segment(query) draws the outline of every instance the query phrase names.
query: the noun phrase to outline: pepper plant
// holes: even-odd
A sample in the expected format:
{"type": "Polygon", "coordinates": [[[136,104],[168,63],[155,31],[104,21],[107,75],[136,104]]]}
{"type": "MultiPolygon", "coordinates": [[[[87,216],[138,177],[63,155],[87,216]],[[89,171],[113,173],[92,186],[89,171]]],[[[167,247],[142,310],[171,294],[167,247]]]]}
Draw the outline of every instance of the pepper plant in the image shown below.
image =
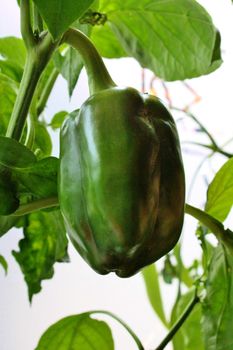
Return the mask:
{"type": "MultiPolygon", "coordinates": [[[[41,281],[52,277],[54,262],[67,262],[68,236],[79,254],[100,274],[114,272],[121,277],[129,277],[141,270],[152,307],[168,331],[167,337],[154,349],[163,350],[171,341],[174,349],[232,350],[231,332],[233,323],[232,304],[233,232],[222,225],[232,207],[233,182],[231,172],[233,166],[232,155],[220,147],[205,127],[190,112],[186,113],[210,139],[210,145],[201,145],[223,155],[227,160],[208,187],[207,199],[204,211],[185,202],[185,179],[179,140],[174,119],[159,99],[146,93],[141,93],[130,87],[124,88],[118,87],[109,74],[101,57],[111,58],[132,57],[144,68],[148,69],[165,81],[183,80],[211,73],[221,66],[221,36],[207,11],[195,0],[142,0],[83,1],[65,0],[22,0],[17,3],[20,7],[22,39],[7,37],[0,40],[0,236],[7,234],[12,227],[23,228],[24,237],[19,244],[19,251],[13,253],[23,272],[28,288],[29,300],[41,290],[41,281]],[[79,109],[69,113],[62,111],[55,115],[49,126],[60,129],[60,158],[51,156],[52,144],[48,126],[41,118],[58,76],[62,75],[68,81],[68,94],[72,95],[83,66],[88,76],[90,96],[79,109]],[[196,233],[203,250],[203,258],[189,269],[184,266],[178,241],[185,213],[197,219],[198,225],[196,233]],[[168,284],[175,278],[179,281],[177,296],[169,321],[165,315],[160,294],[158,271],[153,263],[164,256],[164,267],[161,273],[168,284]],[[215,247],[207,240],[210,233],[216,236],[218,243],[215,247]],[[192,327],[196,329],[194,338],[192,327]]],[[[114,349],[114,342],[108,324],[90,317],[95,314],[106,314],[119,322],[133,338],[138,349],[145,349],[138,336],[118,316],[102,309],[76,315],[68,316],[50,327],[39,340],[36,350],[51,349],[114,349]]],[[[0,256],[0,264],[6,269],[7,264],[4,257],[0,256]]]]}

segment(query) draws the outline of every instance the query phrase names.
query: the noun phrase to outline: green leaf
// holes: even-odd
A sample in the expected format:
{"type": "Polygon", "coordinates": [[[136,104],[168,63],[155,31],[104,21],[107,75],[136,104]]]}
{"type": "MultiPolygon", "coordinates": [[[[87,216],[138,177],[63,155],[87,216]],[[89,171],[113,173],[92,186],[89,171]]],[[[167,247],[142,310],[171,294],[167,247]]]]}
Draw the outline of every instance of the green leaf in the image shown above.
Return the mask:
{"type": "Polygon", "coordinates": [[[155,264],[153,264],[148,266],[142,270],[142,275],[144,280],[148,298],[153,309],[164,325],[167,326],[166,316],[165,315],[163,307],[163,303],[160,290],[159,280],[159,276],[155,264]]]}
{"type": "Polygon", "coordinates": [[[14,63],[14,64],[23,68],[25,63],[26,57],[26,51],[25,46],[23,40],[15,37],[3,37],[5,38],[0,38],[0,57],[1,55],[4,60],[9,60],[14,63]]]}
{"type": "Polygon", "coordinates": [[[23,145],[13,139],[1,136],[0,137],[0,168],[5,167],[9,169],[14,169],[23,168],[29,166],[29,164],[34,164],[37,160],[33,152],[32,152],[27,148],[23,145]]]}
{"type": "Polygon", "coordinates": [[[12,216],[0,216],[0,237],[2,236],[9,231],[12,227],[16,225],[16,224],[19,219],[18,217],[12,216]]]}
{"type": "Polygon", "coordinates": [[[225,220],[231,209],[233,204],[233,158],[229,159],[220,169],[215,176],[213,180],[209,186],[207,194],[207,202],[205,207],[205,211],[206,211],[211,215],[222,222],[225,220]]]}
{"type": "Polygon", "coordinates": [[[15,84],[13,84],[12,80],[1,74],[0,75],[0,135],[5,135],[10,118],[14,104],[16,97],[17,91],[16,93],[16,88],[15,84]]]}
{"type": "Polygon", "coordinates": [[[33,0],[35,4],[36,4],[54,39],[58,39],[68,28],[73,22],[84,14],[84,13],[90,6],[93,2],[93,0],[81,0],[77,1],[69,0],[49,0],[51,1],[43,0],[33,0]]]}
{"type": "Polygon", "coordinates": [[[119,0],[107,1],[109,0],[101,0],[99,11],[106,13],[112,29],[115,34],[128,55],[136,58],[141,65],[150,69],[158,76],[165,80],[180,80],[199,76],[210,72],[212,67],[216,69],[221,63],[221,57],[216,57],[217,53],[220,54],[219,43],[216,39],[218,34],[212,22],[211,18],[204,8],[194,0],[168,0],[164,1],[156,0],[146,0],[138,1],[126,0],[123,2],[119,0]]]}
{"type": "Polygon", "coordinates": [[[52,278],[54,271],[53,266],[56,261],[67,260],[67,240],[63,220],[59,210],[52,211],[38,211],[27,216],[24,228],[24,237],[19,244],[20,252],[13,252],[13,254],[20,266],[25,278],[25,280],[28,286],[28,292],[30,301],[35,293],[38,293],[41,289],[41,284],[42,280],[52,278]]]}
{"type": "MultiPolygon", "coordinates": [[[[201,308],[201,304],[196,304],[190,315],[189,315],[187,319],[174,337],[173,344],[175,344],[175,350],[204,350],[204,343],[202,331],[201,326],[201,315],[202,317],[201,308]]],[[[190,303],[194,296],[194,291],[190,290],[185,294],[180,297],[174,307],[175,311],[172,312],[173,316],[172,323],[173,324],[177,321],[189,303],[190,303]]]]}
{"type": "Polygon", "coordinates": [[[203,314],[202,327],[204,332],[205,344],[207,350],[232,350],[233,343],[232,336],[232,326],[233,304],[233,256],[226,251],[222,245],[220,245],[215,249],[209,268],[206,285],[206,297],[203,304],[203,314]]]}
{"type": "Polygon", "coordinates": [[[5,75],[7,76],[18,83],[21,81],[23,73],[23,68],[17,65],[16,65],[14,61],[8,60],[4,61],[0,60],[0,73],[5,75]]]}
{"type": "Polygon", "coordinates": [[[5,272],[6,273],[7,273],[8,267],[7,261],[5,259],[1,254],[0,256],[0,264],[3,268],[5,272]]]}
{"type": "MultiPolygon", "coordinates": [[[[55,57],[55,63],[57,68],[65,79],[67,79],[69,96],[71,97],[74,89],[78,80],[80,74],[83,67],[83,62],[81,56],[78,52],[78,51],[74,49],[70,46],[65,53],[64,56],[56,54],[55,57]]],[[[89,36],[91,32],[91,27],[85,24],[81,25],[77,20],[72,26],[80,30],[85,34],[89,36]]]]}
{"type": "Polygon", "coordinates": [[[101,56],[108,58],[117,58],[126,57],[128,56],[123,48],[120,43],[116,36],[111,29],[108,22],[103,25],[95,26],[94,27],[91,34],[91,39],[101,56]]]}
{"type": "Polygon", "coordinates": [[[110,328],[105,322],[94,319],[91,318],[88,313],[84,313],[77,315],[71,316],[64,318],[51,326],[48,329],[42,336],[36,349],[37,350],[67,350],[68,348],[74,350],[114,350],[114,345],[113,340],[110,328]]]}
{"type": "Polygon", "coordinates": [[[40,198],[43,198],[57,196],[57,177],[59,162],[57,158],[53,157],[49,157],[41,160],[31,166],[25,168],[21,168],[16,171],[15,176],[20,183],[26,188],[28,192],[40,198]]]}
{"type": "Polygon", "coordinates": [[[52,119],[51,123],[49,125],[51,126],[53,130],[59,129],[63,123],[65,119],[68,114],[68,112],[66,111],[61,111],[57,113],[56,113],[52,119]]]}

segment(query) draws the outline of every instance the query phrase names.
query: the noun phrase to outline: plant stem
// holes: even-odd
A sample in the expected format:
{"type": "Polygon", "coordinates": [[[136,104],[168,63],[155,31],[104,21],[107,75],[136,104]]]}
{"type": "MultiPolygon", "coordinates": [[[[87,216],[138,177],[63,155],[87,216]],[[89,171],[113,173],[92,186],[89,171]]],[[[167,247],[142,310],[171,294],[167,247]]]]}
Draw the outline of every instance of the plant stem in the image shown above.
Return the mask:
{"type": "Polygon", "coordinates": [[[38,69],[36,62],[28,55],[19,91],[16,100],[7,131],[6,136],[11,137],[17,140],[20,139],[27,115],[32,98],[38,81],[40,75],[40,71],[38,69]]]}
{"type": "Polygon", "coordinates": [[[33,11],[34,27],[34,31],[38,34],[40,34],[43,30],[43,21],[38,10],[37,6],[33,3],[33,11]]]}
{"type": "Polygon", "coordinates": [[[104,314],[109,316],[114,319],[122,325],[132,337],[137,345],[139,350],[144,350],[144,348],[140,340],[130,327],[122,320],[119,317],[112,313],[104,310],[94,310],[96,311],[91,311],[87,313],[90,314],[104,314]]]}
{"type": "Polygon", "coordinates": [[[40,211],[38,210],[46,209],[59,206],[58,198],[56,197],[48,197],[50,198],[46,198],[34,201],[30,203],[22,205],[14,212],[12,216],[22,216],[31,213],[35,211],[40,211]]]}
{"type": "Polygon", "coordinates": [[[41,92],[41,94],[39,100],[37,104],[36,109],[37,116],[41,116],[40,115],[43,111],[45,107],[51,92],[54,85],[56,81],[59,74],[59,71],[55,68],[54,68],[49,77],[41,92]]]}
{"type": "Polygon", "coordinates": [[[34,47],[29,49],[28,52],[23,76],[21,81],[19,90],[8,127],[6,136],[19,140],[21,136],[35,90],[40,77],[58,43],[53,43],[52,38],[48,32],[40,41],[38,41],[34,47]]]}
{"type": "Polygon", "coordinates": [[[183,324],[192,311],[195,305],[199,302],[199,298],[195,292],[195,294],[193,300],[190,302],[179,319],[177,321],[172,327],[168,334],[167,335],[160,344],[155,350],[163,350],[166,346],[172,339],[176,333],[180,328],[183,324]]]}
{"type": "Polygon", "coordinates": [[[20,3],[20,19],[21,31],[22,37],[24,41],[27,48],[33,47],[35,44],[35,39],[32,28],[31,24],[30,11],[30,1],[28,0],[21,0],[20,3]]]}
{"type": "Polygon", "coordinates": [[[111,78],[101,57],[95,47],[89,39],[88,37],[78,30],[73,29],[69,29],[64,35],[62,41],[70,45],[78,51],[82,58],[84,62],[85,67],[87,71],[90,93],[92,94],[101,90],[116,86],[116,85],[111,78]]]}

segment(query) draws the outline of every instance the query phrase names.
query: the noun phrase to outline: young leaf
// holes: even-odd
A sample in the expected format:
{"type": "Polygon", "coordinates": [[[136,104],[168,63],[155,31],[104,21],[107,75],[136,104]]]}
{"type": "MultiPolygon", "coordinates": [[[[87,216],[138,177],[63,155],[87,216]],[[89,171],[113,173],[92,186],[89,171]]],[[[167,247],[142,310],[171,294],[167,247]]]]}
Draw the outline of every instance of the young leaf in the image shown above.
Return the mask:
{"type": "Polygon", "coordinates": [[[203,316],[202,325],[204,333],[205,343],[206,349],[211,350],[232,350],[233,345],[232,332],[233,297],[233,258],[221,244],[215,249],[209,268],[206,285],[206,297],[203,304],[203,316]]]}
{"type": "Polygon", "coordinates": [[[47,25],[49,30],[54,38],[54,39],[58,39],[73,22],[77,19],[82,16],[84,12],[88,9],[93,2],[93,0],[81,0],[77,1],[69,0],[33,0],[37,6],[43,18],[47,25]]]}
{"type": "MultiPolygon", "coordinates": [[[[200,321],[201,323],[201,305],[197,304],[180,329],[175,336],[173,340],[174,350],[187,350],[185,349],[192,350],[204,350],[204,344],[202,331],[200,321]]],[[[175,304],[172,313],[171,325],[173,325],[179,318],[187,306],[194,297],[194,292],[192,288],[190,291],[180,297],[175,304]]]]}
{"type": "Polygon", "coordinates": [[[0,264],[3,268],[5,272],[6,273],[7,273],[8,267],[7,261],[5,259],[1,254],[0,256],[0,264]]]}
{"type": "Polygon", "coordinates": [[[142,274],[145,284],[148,297],[148,298],[153,309],[164,325],[167,326],[166,316],[165,315],[163,307],[163,303],[160,290],[159,280],[159,276],[155,264],[152,264],[142,270],[142,274]]]}
{"type": "Polygon", "coordinates": [[[78,350],[114,350],[114,345],[112,336],[111,331],[109,327],[105,322],[94,319],[90,317],[88,313],[84,313],[82,314],[66,317],[49,327],[45,333],[42,336],[35,350],[65,350],[69,349],[78,350]]]}
{"type": "Polygon", "coordinates": [[[20,266],[25,278],[25,280],[28,286],[28,292],[30,301],[35,293],[38,293],[41,289],[41,284],[42,280],[52,278],[54,271],[53,266],[56,261],[67,260],[67,240],[63,220],[59,210],[52,211],[39,211],[27,216],[26,223],[24,227],[24,237],[19,244],[20,252],[13,252],[13,254],[20,266]]]}
{"type": "Polygon", "coordinates": [[[68,114],[68,112],[66,111],[61,111],[57,113],[56,113],[52,119],[51,123],[49,125],[51,126],[53,130],[59,129],[63,123],[65,119],[68,114]]]}
{"type": "Polygon", "coordinates": [[[35,140],[34,142],[33,151],[37,153],[37,158],[41,159],[50,156],[52,151],[52,143],[50,135],[44,123],[39,121],[35,123],[35,140]]]}
{"type": "Polygon", "coordinates": [[[222,222],[225,220],[231,209],[233,204],[233,158],[232,158],[226,162],[217,173],[209,186],[207,194],[207,202],[205,208],[206,211],[211,215],[222,222]]]}
{"type": "Polygon", "coordinates": [[[112,29],[115,34],[128,55],[137,59],[142,66],[150,69],[158,76],[166,80],[180,80],[195,77],[206,74],[220,66],[221,60],[219,46],[219,36],[212,22],[211,18],[204,8],[194,0],[171,0],[163,1],[145,0],[133,2],[130,0],[123,1],[119,0],[110,1],[106,0],[101,0],[99,12],[106,13],[112,29]]]}

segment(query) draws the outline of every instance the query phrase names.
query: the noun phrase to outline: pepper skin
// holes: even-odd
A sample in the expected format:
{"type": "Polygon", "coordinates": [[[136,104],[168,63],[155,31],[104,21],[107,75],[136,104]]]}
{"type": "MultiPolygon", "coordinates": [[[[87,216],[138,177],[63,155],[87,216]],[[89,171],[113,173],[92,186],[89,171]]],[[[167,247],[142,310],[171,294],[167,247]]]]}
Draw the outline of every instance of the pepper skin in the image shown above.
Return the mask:
{"type": "Polygon", "coordinates": [[[80,110],[72,113],[65,122],[61,130],[61,140],[59,186],[59,197],[61,210],[69,236],[75,247],[80,254],[94,270],[101,274],[114,272],[121,277],[130,277],[143,267],[154,262],[167,253],[173,248],[179,238],[182,228],[184,212],[185,186],[184,174],[179,141],[174,120],[158,98],[146,94],[142,94],[132,88],[124,88],[112,87],[94,93],[82,106],[80,110]]]}

